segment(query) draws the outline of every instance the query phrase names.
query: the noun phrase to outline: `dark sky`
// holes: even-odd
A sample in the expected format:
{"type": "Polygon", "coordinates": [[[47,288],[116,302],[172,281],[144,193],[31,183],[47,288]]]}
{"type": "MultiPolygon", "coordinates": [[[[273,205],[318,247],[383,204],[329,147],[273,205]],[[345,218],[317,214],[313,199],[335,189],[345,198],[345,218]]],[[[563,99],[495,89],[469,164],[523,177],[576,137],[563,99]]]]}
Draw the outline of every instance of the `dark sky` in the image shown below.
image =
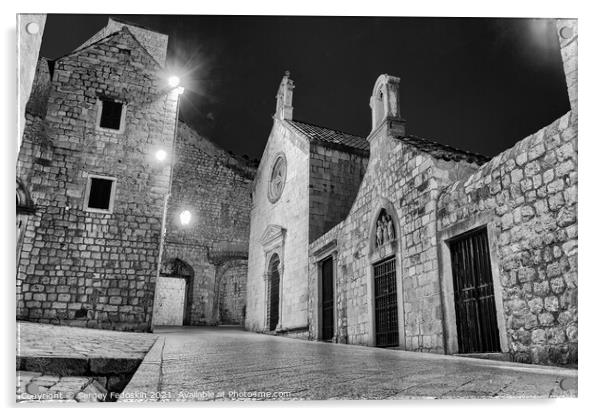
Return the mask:
{"type": "MultiPolygon", "coordinates": [[[[289,70],[296,85],[293,102],[295,119],[364,136],[371,130],[369,98],[378,74],[387,73],[401,78],[400,90],[402,115],[406,118],[408,133],[437,140],[442,143],[492,156],[551,122],[570,109],[553,21],[533,19],[350,17],[307,17],[114,15],[169,35],[168,66],[182,75],[186,92],[182,98],[181,117],[204,135],[225,149],[254,158],[260,158],[271,128],[277,88],[285,70],[289,70]]],[[[42,57],[55,58],[70,52],[105,25],[109,15],[48,15],[41,51],[42,57]]]]}

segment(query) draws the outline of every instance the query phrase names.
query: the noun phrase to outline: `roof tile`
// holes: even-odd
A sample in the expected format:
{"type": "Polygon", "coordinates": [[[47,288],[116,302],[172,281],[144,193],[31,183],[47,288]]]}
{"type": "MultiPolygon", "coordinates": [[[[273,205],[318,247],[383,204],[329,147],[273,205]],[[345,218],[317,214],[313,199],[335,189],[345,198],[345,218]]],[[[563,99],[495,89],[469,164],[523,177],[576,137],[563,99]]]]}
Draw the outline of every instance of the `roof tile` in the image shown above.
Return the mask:
{"type": "Polygon", "coordinates": [[[295,120],[290,120],[287,122],[305,135],[311,140],[315,140],[340,145],[363,151],[369,151],[370,147],[368,142],[365,138],[338,131],[295,120]]]}

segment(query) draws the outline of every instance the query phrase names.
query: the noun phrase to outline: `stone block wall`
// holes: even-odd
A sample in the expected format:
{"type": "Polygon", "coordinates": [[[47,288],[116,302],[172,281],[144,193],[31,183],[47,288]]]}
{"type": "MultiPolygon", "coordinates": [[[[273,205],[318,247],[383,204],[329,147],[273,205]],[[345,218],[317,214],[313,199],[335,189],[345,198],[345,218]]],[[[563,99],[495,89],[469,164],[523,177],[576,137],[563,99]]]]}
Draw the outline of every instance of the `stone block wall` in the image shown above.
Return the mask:
{"type": "Polygon", "coordinates": [[[577,113],[570,112],[496,157],[464,181],[454,183],[442,193],[437,205],[437,226],[440,231],[484,214],[498,235],[497,241],[490,241],[491,255],[498,259],[509,351],[514,360],[523,362],[568,364],[577,362],[577,133],[577,113]]]}
{"type": "Polygon", "coordinates": [[[158,147],[171,148],[175,126],[177,93],[165,89],[159,66],[125,28],[107,38],[56,61],[53,74],[45,117],[31,118],[24,131],[24,144],[17,163],[17,176],[23,180],[31,195],[35,211],[27,223],[17,270],[17,319],[112,329],[145,331],[149,330],[158,260],[164,200],[168,191],[170,167],[155,160],[152,151],[158,147]],[[90,212],[84,209],[86,184],[90,174],[106,175],[116,178],[113,213],[90,212]],[[109,97],[127,102],[124,130],[119,132],[97,129],[98,97],[109,97]]]}
{"type": "Polygon", "coordinates": [[[313,241],[345,218],[355,199],[368,162],[368,152],[347,152],[339,150],[317,143],[312,143],[310,149],[309,222],[310,226],[309,235],[309,241],[313,241]]]}
{"type": "Polygon", "coordinates": [[[219,294],[219,322],[225,324],[240,325],[244,324],[246,309],[246,292],[247,262],[245,259],[233,264],[225,271],[220,283],[219,294]]]}
{"type": "Polygon", "coordinates": [[[166,231],[162,262],[177,258],[189,264],[195,270],[192,286],[192,303],[190,307],[190,321],[192,325],[219,324],[218,305],[218,294],[225,271],[228,270],[228,279],[246,280],[246,261],[242,267],[240,260],[247,258],[251,200],[251,188],[256,166],[248,161],[230,154],[215,145],[182,122],[180,122],[174,152],[174,169],[166,218],[166,231]],[[186,209],[193,215],[190,224],[182,226],[178,215],[186,209]]]}

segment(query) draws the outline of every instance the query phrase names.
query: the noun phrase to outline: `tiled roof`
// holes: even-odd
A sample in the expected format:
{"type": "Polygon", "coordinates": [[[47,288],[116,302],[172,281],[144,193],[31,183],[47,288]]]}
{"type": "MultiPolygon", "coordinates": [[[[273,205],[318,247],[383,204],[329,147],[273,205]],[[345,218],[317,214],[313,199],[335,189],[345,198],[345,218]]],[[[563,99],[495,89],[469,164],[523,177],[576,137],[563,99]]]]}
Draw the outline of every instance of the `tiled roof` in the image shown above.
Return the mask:
{"type": "MultiPolygon", "coordinates": [[[[458,161],[464,161],[480,165],[490,160],[490,157],[476,153],[462,150],[427,139],[412,135],[398,136],[397,139],[420,150],[438,159],[458,161]]],[[[354,149],[369,153],[370,147],[369,143],[365,138],[300,121],[294,120],[289,120],[288,123],[310,139],[354,149]]]]}
{"type": "Polygon", "coordinates": [[[338,131],[327,128],[314,125],[307,123],[294,120],[289,120],[288,123],[305,135],[311,140],[317,140],[323,142],[342,146],[369,152],[370,146],[368,142],[365,138],[338,131]]]}
{"type": "Polygon", "coordinates": [[[403,142],[415,147],[419,150],[424,152],[438,159],[458,161],[465,161],[471,163],[476,163],[480,165],[490,160],[490,157],[475,153],[458,149],[423,138],[411,135],[399,136],[396,138],[403,142]]]}

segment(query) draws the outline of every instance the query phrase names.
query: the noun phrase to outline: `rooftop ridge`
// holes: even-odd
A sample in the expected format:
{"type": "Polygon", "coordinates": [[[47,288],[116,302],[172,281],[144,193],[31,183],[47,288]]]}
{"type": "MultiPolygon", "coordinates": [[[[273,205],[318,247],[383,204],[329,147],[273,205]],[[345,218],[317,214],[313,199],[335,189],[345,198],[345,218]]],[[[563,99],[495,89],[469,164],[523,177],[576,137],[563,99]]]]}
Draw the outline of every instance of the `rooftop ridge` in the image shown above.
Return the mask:
{"type": "Polygon", "coordinates": [[[289,121],[293,122],[300,123],[319,128],[324,129],[330,130],[337,133],[344,134],[350,136],[355,137],[359,139],[366,140],[366,137],[336,129],[329,127],[321,126],[314,123],[312,123],[302,120],[294,119],[289,121]]]}
{"type": "MultiPolygon", "coordinates": [[[[432,153],[437,150],[445,151],[459,155],[463,155],[467,157],[468,161],[473,161],[479,164],[482,164],[492,159],[491,157],[478,153],[461,149],[426,138],[409,134],[411,135],[397,136],[397,138],[411,145],[414,145],[420,149],[428,153],[432,153]],[[422,148],[416,143],[412,143],[411,141],[421,141],[423,144],[434,147],[438,147],[440,149],[426,149],[422,148]]],[[[442,159],[454,159],[449,155],[443,155],[442,159]]]]}

